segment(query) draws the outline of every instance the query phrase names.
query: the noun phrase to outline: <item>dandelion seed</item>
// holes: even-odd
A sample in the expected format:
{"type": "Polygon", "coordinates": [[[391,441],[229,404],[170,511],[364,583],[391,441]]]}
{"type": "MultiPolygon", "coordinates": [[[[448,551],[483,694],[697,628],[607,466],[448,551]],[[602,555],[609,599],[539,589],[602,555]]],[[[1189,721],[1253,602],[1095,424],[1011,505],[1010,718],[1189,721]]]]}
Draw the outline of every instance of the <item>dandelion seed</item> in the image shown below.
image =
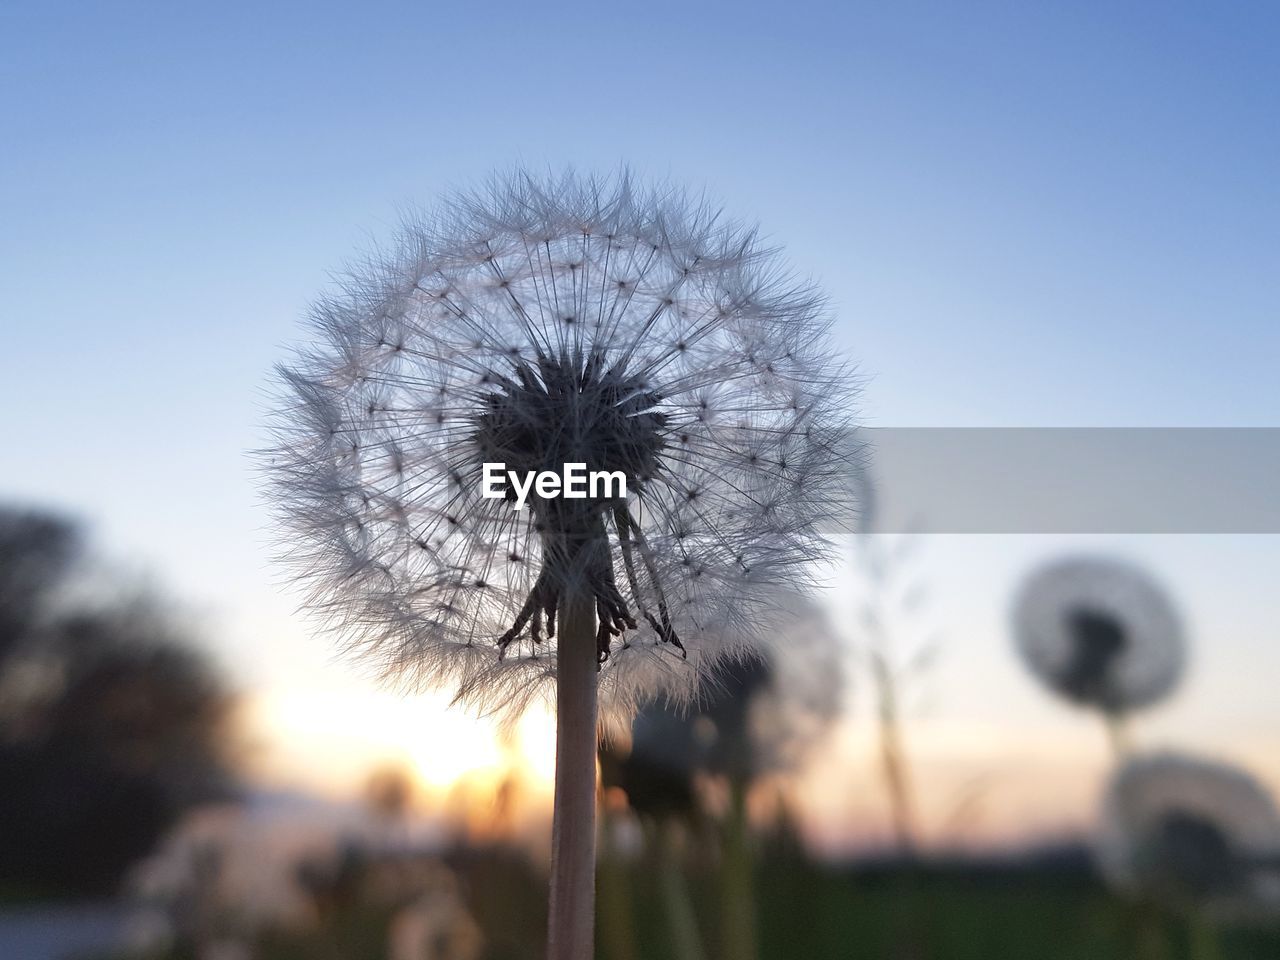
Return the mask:
{"type": "Polygon", "coordinates": [[[456,685],[462,699],[505,709],[522,707],[554,678],[557,652],[551,614],[571,579],[581,577],[595,604],[602,698],[625,715],[642,696],[690,697],[700,671],[765,642],[768,601],[760,586],[804,586],[807,564],[827,555],[819,524],[847,516],[852,506],[838,443],[851,401],[848,370],[830,359],[823,300],[814,290],[786,278],[752,232],[725,222],[715,211],[669,191],[643,192],[624,176],[608,183],[569,176],[551,183],[516,175],[407,223],[396,248],[351,271],[336,292],[312,308],[320,341],[280,372],[287,393],[277,417],[269,473],[293,568],[348,650],[369,657],[385,675],[415,686],[456,685]],[[481,470],[487,460],[517,471],[560,471],[566,462],[626,474],[629,500],[531,498],[531,513],[481,496],[481,470]],[[556,318],[571,314],[593,321],[568,328],[556,318]]]}

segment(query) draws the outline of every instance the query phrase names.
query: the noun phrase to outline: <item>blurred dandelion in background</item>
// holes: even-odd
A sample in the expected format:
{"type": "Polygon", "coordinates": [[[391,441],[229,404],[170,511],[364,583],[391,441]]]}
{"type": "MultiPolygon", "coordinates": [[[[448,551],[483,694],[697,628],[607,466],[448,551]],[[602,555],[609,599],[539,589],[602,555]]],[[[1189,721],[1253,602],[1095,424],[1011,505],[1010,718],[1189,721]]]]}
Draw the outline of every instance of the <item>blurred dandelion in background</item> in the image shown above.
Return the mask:
{"type": "Polygon", "coordinates": [[[713,680],[705,681],[703,693],[691,708],[655,701],[636,716],[628,743],[605,745],[601,759],[605,785],[618,788],[646,825],[659,858],[663,897],[674,948],[680,957],[690,960],[704,956],[679,860],[687,845],[714,825],[718,831],[714,848],[720,852],[722,927],[719,939],[723,956],[733,958],[754,957],[756,941],[748,796],[755,786],[778,785],[781,777],[799,770],[828,733],[842,710],[846,687],[845,646],[822,608],[801,596],[778,598],[778,608],[790,610],[773,655],[753,655],[730,665],[713,680]]]}
{"type": "Polygon", "coordinates": [[[345,649],[370,657],[383,674],[417,686],[453,684],[464,702],[517,711],[556,680],[558,739],[551,920],[551,956],[586,956],[590,945],[597,689],[607,710],[625,717],[646,696],[689,699],[706,671],[772,645],[790,612],[772,606],[778,585],[803,590],[830,549],[822,531],[850,518],[855,506],[843,447],[853,394],[851,372],[829,350],[826,302],[745,229],[706,204],[671,188],[643,189],[624,174],[608,180],[514,174],[406,222],[394,247],[359,264],[311,312],[318,339],[279,372],[285,390],[266,463],[291,562],[309,591],[309,603],[343,638],[345,649]],[[484,495],[483,464],[499,462],[521,475],[562,472],[567,463],[624,474],[627,494],[564,499],[536,490],[526,509],[484,495]]]}
{"type": "Polygon", "coordinates": [[[420,890],[412,900],[394,915],[390,926],[388,960],[476,960],[481,954],[484,942],[479,928],[466,909],[455,876],[443,865],[431,863],[419,881],[420,890]]]}
{"type": "Polygon", "coordinates": [[[779,601],[792,611],[785,628],[784,656],[760,656],[737,666],[728,683],[713,693],[702,718],[707,722],[705,767],[710,774],[721,776],[728,788],[728,804],[722,820],[722,953],[729,960],[754,960],[759,950],[753,878],[754,863],[747,798],[752,785],[798,770],[830,729],[841,710],[845,689],[844,646],[822,609],[798,596],[779,601]]]}
{"type": "MultiPolygon", "coordinates": [[[[745,728],[739,731],[727,717],[716,723],[716,740],[712,752],[711,770],[716,770],[715,753],[725,752],[724,772],[732,778],[740,777],[749,782],[800,770],[821,745],[843,709],[849,679],[845,659],[848,647],[821,606],[799,595],[778,600],[779,607],[790,612],[779,628],[776,648],[767,651],[756,661],[763,677],[746,701],[745,728]],[[732,745],[736,737],[748,745],[744,751],[732,745]]],[[[716,703],[727,709],[734,698],[730,689],[713,698],[711,720],[716,722],[716,703]]]]}
{"type": "Polygon", "coordinates": [[[730,663],[703,684],[703,690],[691,706],[659,700],[644,707],[635,718],[626,743],[605,748],[607,782],[621,787],[633,808],[644,814],[688,816],[701,805],[696,784],[699,777],[720,778],[745,790],[767,778],[797,772],[822,741],[842,711],[847,681],[843,643],[821,606],[804,598],[793,596],[777,600],[778,606],[791,614],[779,627],[775,650],[730,663]]]}
{"type": "Polygon", "coordinates": [[[1032,573],[1020,588],[1014,605],[1013,628],[1018,651],[1031,672],[1052,691],[1073,703],[1098,709],[1105,716],[1117,750],[1124,751],[1123,719],[1129,714],[1164,700],[1180,682],[1186,666],[1186,642],[1181,620],[1167,594],[1143,571],[1128,563],[1107,557],[1083,556],[1057,559],[1032,573]]]}
{"type": "MultiPolygon", "coordinates": [[[[456,877],[437,853],[401,838],[388,844],[385,810],[369,809],[339,817],[319,804],[310,809],[264,803],[208,806],[189,814],[157,850],[133,870],[129,886],[134,913],[128,927],[129,945],[138,955],[214,957],[238,948],[247,956],[274,955],[270,944],[312,955],[334,952],[336,942],[350,938],[349,927],[359,928],[360,947],[348,946],[353,955],[369,956],[384,946],[390,960],[471,960],[478,956],[484,940],[463,900],[456,877]]],[[[389,771],[375,776],[380,798],[395,792],[399,811],[401,791],[392,789],[389,771]]]]}
{"type": "Polygon", "coordinates": [[[1245,917],[1280,918],[1280,815],[1269,792],[1250,774],[1233,766],[1175,753],[1162,753],[1130,757],[1114,774],[1104,798],[1095,852],[1103,876],[1118,890],[1130,896],[1141,896],[1183,911],[1201,910],[1217,918],[1245,917]]]}
{"type": "Polygon", "coordinates": [[[302,930],[316,922],[316,909],[298,869],[304,862],[335,859],[338,847],[332,834],[297,822],[288,826],[239,804],[208,805],[191,813],[162,841],[161,846],[132,870],[128,885],[137,912],[132,921],[134,947],[143,951],[182,945],[201,951],[220,944],[250,944],[266,930],[302,930]]]}

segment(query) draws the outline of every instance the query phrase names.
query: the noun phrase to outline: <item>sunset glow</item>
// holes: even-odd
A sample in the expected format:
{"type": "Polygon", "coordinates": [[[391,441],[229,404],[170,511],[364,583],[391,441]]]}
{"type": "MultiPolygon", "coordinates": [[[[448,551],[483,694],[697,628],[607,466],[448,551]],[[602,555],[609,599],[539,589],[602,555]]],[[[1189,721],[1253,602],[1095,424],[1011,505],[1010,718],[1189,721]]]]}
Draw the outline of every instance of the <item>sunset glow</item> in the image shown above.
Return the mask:
{"type": "Polygon", "coordinates": [[[464,781],[470,789],[495,788],[506,777],[517,774],[533,791],[549,790],[554,770],[554,720],[545,710],[530,711],[510,730],[451,705],[447,696],[433,692],[409,696],[390,691],[368,690],[335,694],[306,689],[272,691],[253,700],[246,708],[246,723],[262,748],[258,755],[264,779],[319,789],[335,795],[347,794],[370,771],[382,765],[398,765],[412,772],[427,797],[442,796],[464,781]]]}

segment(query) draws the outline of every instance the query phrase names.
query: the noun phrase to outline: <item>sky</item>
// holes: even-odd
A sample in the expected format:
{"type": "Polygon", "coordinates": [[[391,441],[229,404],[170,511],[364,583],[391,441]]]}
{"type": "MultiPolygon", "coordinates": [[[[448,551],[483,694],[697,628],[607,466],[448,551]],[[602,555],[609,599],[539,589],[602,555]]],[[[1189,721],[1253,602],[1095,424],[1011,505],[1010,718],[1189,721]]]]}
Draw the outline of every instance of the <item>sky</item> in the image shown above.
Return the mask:
{"type": "MultiPolygon", "coordinates": [[[[278,585],[250,450],[262,444],[268,373],[299,334],[301,316],[347,258],[389,234],[401,210],[501,168],[615,170],[620,166],[704,189],[737,216],[753,220],[831,295],[837,344],[856,360],[867,383],[857,416],[873,426],[1280,426],[1280,227],[1279,11],[1273,4],[572,4],[568,5],[10,3],[0,8],[0,396],[0,498],[64,509],[88,523],[105,558],[172,591],[199,618],[211,649],[256,699],[266,769],[283,781],[336,783],[376,750],[415,751],[443,784],[471,757],[500,758],[488,728],[444,716],[438,702],[397,702],[334,660],[278,585]],[[424,716],[457,745],[452,762],[422,754],[424,716]],[[364,723],[334,731],[335,704],[364,723]],[[350,749],[334,753],[323,738],[346,735],[350,749]]],[[[940,825],[971,783],[983,783],[991,836],[1009,824],[1049,833],[1083,822],[1106,758],[1100,734],[1025,680],[1008,649],[1007,597],[1028,566],[1072,546],[1117,551],[1145,563],[1176,592],[1194,628],[1196,667],[1179,697],[1148,720],[1145,735],[1246,761],[1280,788],[1280,711],[1266,679],[1280,674],[1274,593],[1280,561],[1276,537],[936,537],[920,551],[945,646],[911,730],[922,781],[940,825]]],[[[856,690],[854,715],[831,748],[841,790],[810,789],[814,819],[830,844],[846,843],[877,794],[866,761],[870,728],[856,690]]],[[[545,773],[547,724],[531,720],[526,755],[545,773]]]]}

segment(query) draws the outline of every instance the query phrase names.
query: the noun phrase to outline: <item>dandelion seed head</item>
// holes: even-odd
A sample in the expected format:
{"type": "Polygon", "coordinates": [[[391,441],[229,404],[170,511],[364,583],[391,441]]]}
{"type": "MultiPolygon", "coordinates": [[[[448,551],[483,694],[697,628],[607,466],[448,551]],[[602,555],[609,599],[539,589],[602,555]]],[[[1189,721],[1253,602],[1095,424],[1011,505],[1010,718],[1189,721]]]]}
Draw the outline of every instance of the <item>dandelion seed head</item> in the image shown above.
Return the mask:
{"type": "Polygon", "coordinates": [[[715,664],[771,642],[770,611],[775,588],[804,589],[829,550],[820,530],[850,519],[855,506],[842,442],[853,398],[851,372],[829,349],[826,302],[810,285],[794,279],[751,230],[730,222],[707,204],[669,188],[644,189],[625,174],[611,179],[514,174],[407,219],[394,245],[350,269],[311,312],[316,341],[283,368],[268,473],[288,552],[310,606],[342,637],[343,648],[374,663],[381,674],[412,686],[454,686],[462,700],[516,711],[546,691],[556,672],[555,610],[569,590],[587,591],[596,603],[602,703],[625,715],[644,696],[690,697],[715,664]],[[485,462],[519,472],[560,471],[569,462],[626,476],[626,493],[571,499],[530,494],[526,510],[482,495],[485,462]]]}
{"type": "Polygon", "coordinates": [[[841,643],[820,605],[795,595],[776,598],[776,643],[762,652],[754,651],[727,665],[716,677],[705,679],[696,701],[686,707],[661,701],[647,703],[635,718],[625,743],[611,744],[602,754],[602,772],[606,785],[620,787],[637,813],[659,817],[696,815],[697,784],[703,777],[718,777],[745,788],[772,775],[792,773],[801,768],[834,723],[842,707],[846,680],[841,643]]]}
{"type": "Polygon", "coordinates": [[[1074,702],[1117,713],[1152,705],[1171,693],[1184,672],[1186,655],[1184,634],[1179,617],[1165,593],[1144,572],[1127,563],[1103,557],[1082,556],[1059,559],[1034,572],[1022,586],[1014,607],[1014,632],[1019,651],[1031,672],[1055,692],[1074,702]]]}
{"type": "Polygon", "coordinates": [[[1172,753],[1162,753],[1131,758],[1114,774],[1104,799],[1095,852],[1104,877],[1118,890],[1149,897],[1180,907],[1195,906],[1223,913],[1270,911],[1273,917],[1280,908],[1280,816],[1270,795],[1250,774],[1231,766],[1172,753]]]}

